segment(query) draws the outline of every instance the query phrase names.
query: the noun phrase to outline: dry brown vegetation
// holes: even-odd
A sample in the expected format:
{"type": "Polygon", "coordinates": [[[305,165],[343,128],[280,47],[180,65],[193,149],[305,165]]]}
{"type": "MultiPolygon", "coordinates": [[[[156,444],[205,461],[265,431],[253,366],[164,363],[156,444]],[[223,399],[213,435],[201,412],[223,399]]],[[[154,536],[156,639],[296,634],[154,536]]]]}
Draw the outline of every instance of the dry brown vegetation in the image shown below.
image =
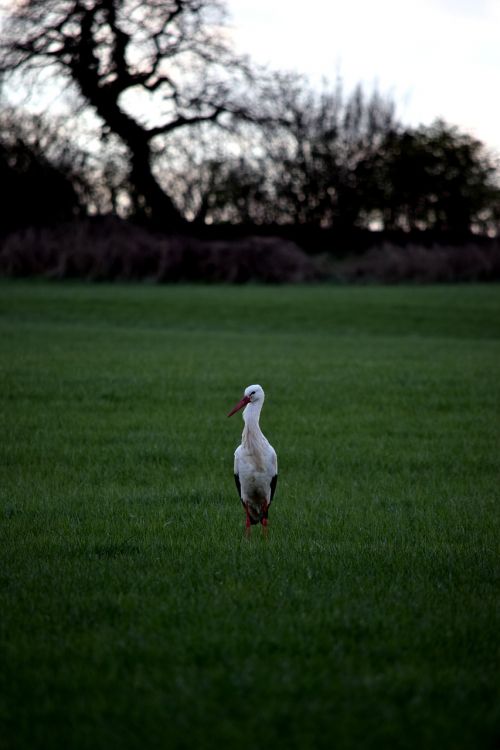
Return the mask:
{"type": "Polygon", "coordinates": [[[500,281],[500,241],[470,243],[459,246],[443,245],[426,246],[412,244],[399,246],[387,243],[371,249],[363,255],[349,258],[334,263],[332,270],[334,277],[343,282],[378,282],[392,284],[408,281],[419,283],[455,282],[476,281],[500,281]]]}
{"type": "Polygon", "coordinates": [[[0,246],[0,275],[10,277],[41,277],[53,279],[79,278],[91,281],[144,280],[159,283],[179,282],[236,283],[258,282],[265,283],[294,283],[330,280],[342,283],[383,283],[392,284],[404,282],[427,283],[500,280],[500,242],[479,240],[457,246],[436,244],[428,247],[418,244],[399,245],[386,243],[373,247],[366,252],[335,260],[331,253],[311,257],[289,237],[248,235],[220,238],[160,234],[115,217],[110,216],[90,219],[80,219],[50,228],[27,228],[7,235],[0,246]]]}
{"type": "Polygon", "coordinates": [[[254,281],[273,283],[314,281],[320,277],[317,265],[292,241],[276,237],[258,237],[250,236],[232,240],[202,240],[195,237],[178,235],[168,236],[153,232],[113,217],[104,217],[97,219],[82,219],[52,228],[30,228],[13,233],[6,237],[0,249],[0,275],[14,277],[26,277],[41,276],[55,279],[78,278],[95,281],[124,280],[149,280],[155,282],[197,281],[239,283],[254,281]]]}

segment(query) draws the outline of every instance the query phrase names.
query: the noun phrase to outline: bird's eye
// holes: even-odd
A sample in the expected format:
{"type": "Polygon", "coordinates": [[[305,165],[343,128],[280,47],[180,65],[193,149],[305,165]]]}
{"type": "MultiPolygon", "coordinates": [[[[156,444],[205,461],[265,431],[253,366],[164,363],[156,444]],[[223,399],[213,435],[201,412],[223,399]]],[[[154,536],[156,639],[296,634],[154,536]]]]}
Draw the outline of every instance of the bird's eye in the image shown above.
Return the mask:
{"type": "Polygon", "coordinates": [[[255,394],[255,390],[251,392],[250,395],[253,396],[255,394]]]}

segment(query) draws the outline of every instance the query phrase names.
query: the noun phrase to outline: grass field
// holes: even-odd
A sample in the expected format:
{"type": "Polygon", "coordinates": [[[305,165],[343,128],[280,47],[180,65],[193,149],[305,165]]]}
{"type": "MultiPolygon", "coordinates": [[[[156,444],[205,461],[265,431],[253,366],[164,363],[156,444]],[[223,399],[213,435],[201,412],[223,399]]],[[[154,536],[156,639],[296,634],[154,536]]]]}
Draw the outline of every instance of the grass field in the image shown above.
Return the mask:
{"type": "Polygon", "coordinates": [[[500,741],[499,481],[500,287],[490,286],[400,288],[298,287],[165,287],[1,282],[0,291],[1,462],[0,591],[1,644],[0,745],[1,750],[144,748],[200,749],[419,748],[494,750],[500,741]],[[280,476],[267,542],[256,527],[248,541],[232,475],[232,456],[242,431],[241,417],[225,418],[247,384],[259,382],[268,393],[260,424],[278,453],[280,476]]]}

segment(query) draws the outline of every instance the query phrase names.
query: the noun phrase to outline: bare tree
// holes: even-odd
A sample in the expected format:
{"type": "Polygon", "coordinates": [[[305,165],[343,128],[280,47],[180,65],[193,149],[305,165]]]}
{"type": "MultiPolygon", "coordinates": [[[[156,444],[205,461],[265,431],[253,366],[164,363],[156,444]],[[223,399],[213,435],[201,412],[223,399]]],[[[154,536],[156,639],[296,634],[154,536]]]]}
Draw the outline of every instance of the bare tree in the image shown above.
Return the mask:
{"type": "Polygon", "coordinates": [[[269,189],[278,222],[317,225],[325,227],[353,227],[364,223],[366,195],[371,160],[388,132],[392,132],[397,123],[394,104],[376,91],[367,97],[359,86],[346,96],[339,81],[334,88],[318,92],[308,86],[307,81],[299,77],[294,81],[290,81],[275,100],[275,107],[282,113],[280,126],[268,137],[264,148],[269,169],[269,189]]]}
{"type": "Polygon", "coordinates": [[[53,82],[70,82],[81,97],[82,106],[90,106],[100,119],[103,131],[117,135],[126,146],[129,156],[129,177],[134,212],[163,227],[180,228],[186,221],[170,196],[162,189],[154,171],[154,154],[162,148],[162,139],[179,130],[206,123],[229,127],[234,118],[257,120],[263,116],[257,97],[252,95],[254,75],[247,60],[234,54],[224,24],[224,10],[217,0],[25,0],[12,6],[4,1],[4,10],[11,6],[0,40],[0,73],[5,81],[20,76],[21,84],[30,87],[48,73],[53,82]]]}

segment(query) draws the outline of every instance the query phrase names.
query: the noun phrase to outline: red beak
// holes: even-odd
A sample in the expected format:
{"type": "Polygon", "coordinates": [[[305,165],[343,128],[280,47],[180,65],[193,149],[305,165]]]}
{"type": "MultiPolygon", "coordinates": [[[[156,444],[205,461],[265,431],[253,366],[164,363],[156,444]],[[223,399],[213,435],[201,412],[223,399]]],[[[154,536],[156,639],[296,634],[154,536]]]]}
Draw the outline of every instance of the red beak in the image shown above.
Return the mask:
{"type": "Polygon", "coordinates": [[[227,416],[229,417],[231,416],[248,404],[251,400],[249,396],[244,396],[244,398],[239,402],[236,405],[229,413],[227,416]]]}

